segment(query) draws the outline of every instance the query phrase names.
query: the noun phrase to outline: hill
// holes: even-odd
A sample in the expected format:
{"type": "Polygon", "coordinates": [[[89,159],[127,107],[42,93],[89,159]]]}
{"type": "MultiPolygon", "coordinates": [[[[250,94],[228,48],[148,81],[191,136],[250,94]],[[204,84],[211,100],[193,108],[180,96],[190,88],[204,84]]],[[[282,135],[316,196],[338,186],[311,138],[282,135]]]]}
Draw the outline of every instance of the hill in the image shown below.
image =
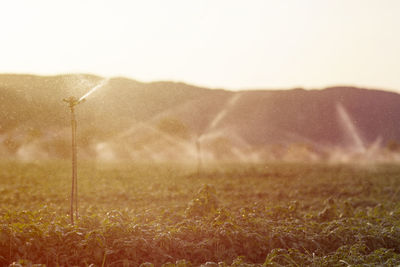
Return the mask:
{"type": "MultiPolygon", "coordinates": [[[[400,95],[396,93],[349,87],[334,87],[321,90],[264,90],[236,92],[196,87],[182,83],[166,82],[144,83],[117,76],[111,79],[101,88],[88,97],[87,101],[76,107],[80,156],[85,158],[112,159],[159,160],[168,159],[179,160],[196,159],[200,153],[203,159],[254,159],[279,157],[290,152],[306,158],[324,155],[338,149],[364,153],[372,147],[383,147],[400,142],[400,128],[395,124],[400,118],[400,95]]],[[[68,157],[70,145],[69,111],[62,99],[71,96],[81,97],[104,78],[92,75],[74,75],[42,76],[3,74],[0,78],[0,125],[1,157],[27,159],[68,157]]]]}

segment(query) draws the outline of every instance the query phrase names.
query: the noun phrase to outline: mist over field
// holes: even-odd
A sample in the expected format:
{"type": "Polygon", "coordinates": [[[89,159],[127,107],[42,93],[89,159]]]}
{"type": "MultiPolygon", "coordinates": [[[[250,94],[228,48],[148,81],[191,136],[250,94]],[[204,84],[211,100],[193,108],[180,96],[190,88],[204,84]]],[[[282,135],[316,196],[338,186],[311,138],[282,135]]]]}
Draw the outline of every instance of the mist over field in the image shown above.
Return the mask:
{"type": "Polygon", "coordinates": [[[65,159],[70,157],[70,125],[68,109],[62,99],[71,96],[88,100],[76,106],[77,126],[77,140],[79,156],[83,160],[114,161],[125,160],[137,162],[196,162],[200,158],[205,162],[222,161],[231,162],[296,161],[322,161],[341,162],[351,160],[366,161],[395,161],[399,160],[400,129],[393,122],[400,120],[400,97],[397,93],[350,87],[334,87],[316,90],[293,89],[289,90],[266,90],[236,91],[202,88],[182,83],[166,82],[144,83],[125,78],[112,78],[108,80],[98,76],[78,74],[52,76],[10,75],[2,74],[0,78],[1,101],[0,158],[28,161],[51,159],[65,159]]]}

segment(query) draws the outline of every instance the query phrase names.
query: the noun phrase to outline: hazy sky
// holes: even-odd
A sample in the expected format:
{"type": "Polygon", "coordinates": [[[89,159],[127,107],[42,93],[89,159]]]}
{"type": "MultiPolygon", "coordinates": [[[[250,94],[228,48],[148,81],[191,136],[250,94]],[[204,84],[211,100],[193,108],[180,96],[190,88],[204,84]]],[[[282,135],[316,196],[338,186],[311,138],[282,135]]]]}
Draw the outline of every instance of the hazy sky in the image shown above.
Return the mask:
{"type": "Polygon", "coordinates": [[[0,73],[16,73],[52,74],[85,72],[106,76],[124,76],[141,81],[170,80],[179,81],[216,88],[238,89],[257,88],[289,88],[293,87],[318,88],[334,85],[356,85],[400,91],[400,0],[394,0],[223,0],[159,0],[121,1],[79,0],[59,1],[55,0],[15,1],[0,2],[0,73]]]}

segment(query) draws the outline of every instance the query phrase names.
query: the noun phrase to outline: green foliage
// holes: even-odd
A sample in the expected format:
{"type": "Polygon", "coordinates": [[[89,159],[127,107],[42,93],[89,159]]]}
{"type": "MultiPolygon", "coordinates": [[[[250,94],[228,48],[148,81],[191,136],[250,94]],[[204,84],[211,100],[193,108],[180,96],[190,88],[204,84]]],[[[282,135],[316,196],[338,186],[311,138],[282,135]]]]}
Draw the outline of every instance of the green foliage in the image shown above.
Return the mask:
{"type": "Polygon", "coordinates": [[[10,163],[0,163],[0,266],[163,266],[167,267],[206,266],[392,266],[400,265],[400,197],[397,193],[400,183],[398,166],[382,165],[369,169],[344,166],[281,164],[258,166],[240,165],[206,169],[200,177],[192,174],[196,171],[186,166],[158,165],[110,165],[82,164],[79,174],[79,187],[80,217],[74,226],[69,223],[68,204],[70,177],[69,165],[54,162],[41,165],[10,163]]]}
{"type": "Polygon", "coordinates": [[[215,212],[218,206],[218,200],[216,194],[216,190],[213,186],[209,185],[204,185],[190,202],[187,209],[186,208],[186,213],[189,217],[192,216],[204,216],[208,214],[213,213],[215,212]]]}

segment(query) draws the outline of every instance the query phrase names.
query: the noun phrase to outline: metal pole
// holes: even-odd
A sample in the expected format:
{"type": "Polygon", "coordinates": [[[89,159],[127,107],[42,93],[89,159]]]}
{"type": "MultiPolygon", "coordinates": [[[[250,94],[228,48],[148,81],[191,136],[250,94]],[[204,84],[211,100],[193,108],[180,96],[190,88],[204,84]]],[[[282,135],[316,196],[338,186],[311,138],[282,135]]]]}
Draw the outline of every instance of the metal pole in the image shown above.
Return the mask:
{"type": "Polygon", "coordinates": [[[73,119],[72,126],[73,130],[72,139],[72,143],[73,149],[72,147],[73,157],[72,163],[73,165],[73,178],[74,187],[75,207],[75,218],[78,219],[78,193],[77,174],[77,145],[76,138],[77,124],[75,116],[74,110],[72,107],[72,121],[73,119]]]}
{"type": "Polygon", "coordinates": [[[71,119],[72,139],[72,182],[71,195],[70,210],[71,224],[74,224],[74,209],[73,211],[74,199],[75,184],[76,174],[76,161],[75,146],[76,148],[75,141],[75,127],[76,123],[73,105],[70,105],[71,113],[71,119]]]}
{"type": "Polygon", "coordinates": [[[202,165],[202,154],[201,147],[200,138],[197,138],[196,141],[197,157],[197,173],[198,177],[200,177],[202,165]]]}
{"type": "Polygon", "coordinates": [[[71,224],[74,224],[74,200],[75,202],[75,217],[77,220],[79,215],[78,210],[78,194],[77,171],[77,147],[76,134],[77,124],[75,116],[74,107],[82,101],[80,101],[73,97],[68,97],[70,98],[62,99],[69,104],[69,107],[71,111],[71,118],[72,140],[72,182],[71,195],[70,210],[71,224]]]}

